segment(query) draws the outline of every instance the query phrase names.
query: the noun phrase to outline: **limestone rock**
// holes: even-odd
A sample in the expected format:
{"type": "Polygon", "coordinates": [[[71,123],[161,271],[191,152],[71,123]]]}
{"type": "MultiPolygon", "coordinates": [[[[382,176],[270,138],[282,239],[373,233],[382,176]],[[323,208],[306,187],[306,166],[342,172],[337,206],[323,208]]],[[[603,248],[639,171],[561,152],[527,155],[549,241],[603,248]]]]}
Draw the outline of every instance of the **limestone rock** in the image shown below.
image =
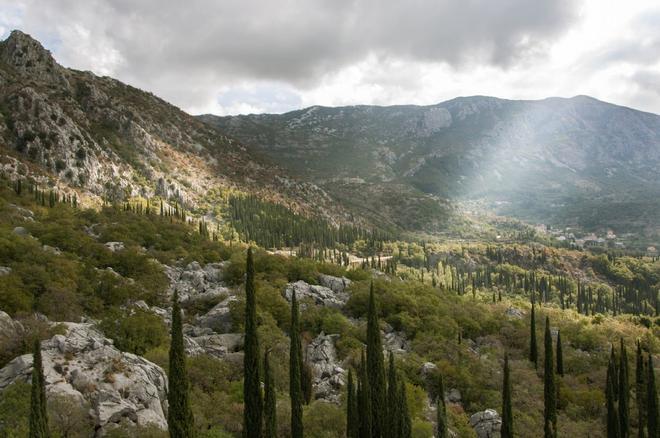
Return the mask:
{"type": "Polygon", "coordinates": [[[345,383],[345,371],[340,365],[338,360],[334,341],[340,335],[327,335],[322,332],[307,346],[307,360],[312,369],[313,377],[313,385],[315,398],[335,403],[340,403],[341,391],[345,383]]]}
{"type": "Polygon", "coordinates": [[[526,313],[522,310],[515,307],[510,307],[505,311],[505,315],[510,318],[515,319],[522,319],[525,314],[526,313]]]}
{"type": "Polygon", "coordinates": [[[315,304],[325,306],[339,308],[343,307],[347,302],[349,297],[346,292],[336,292],[329,288],[324,286],[315,285],[311,285],[301,280],[294,283],[289,283],[286,288],[284,294],[286,299],[290,302],[295,289],[296,296],[299,301],[303,301],[305,299],[312,299],[315,304]]]}
{"type": "Polygon", "coordinates": [[[445,398],[448,402],[452,403],[459,404],[462,402],[462,395],[460,391],[456,388],[451,388],[450,390],[445,392],[445,398]]]}
{"type": "Polygon", "coordinates": [[[500,438],[500,433],[502,421],[498,413],[493,409],[487,409],[484,411],[475,413],[470,418],[470,425],[475,431],[478,438],[500,438]]]}
{"type": "Polygon", "coordinates": [[[318,279],[321,286],[327,287],[336,293],[344,293],[351,283],[351,280],[345,277],[337,277],[329,275],[320,274],[318,279]]]}
{"type": "Polygon", "coordinates": [[[233,324],[230,307],[231,303],[236,301],[239,299],[234,296],[230,296],[213,307],[210,311],[203,315],[196,318],[195,323],[198,327],[209,328],[219,333],[226,333],[231,331],[233,324]]]}
{"type": "MultiPolygon", "coordinates": [[[[41,344],[47,393],[65,396],[78,401],[84,400],[92,407],[90,414],[95,424],[98,436],[115,427],[117,423],[128,422],[139,425],[153,425],[163,430],[167,428],[166,414],[167,408],[167,376],[160,367],[135,354],[121,352],[112,345],[112,340],[106,338],[89,323],[63,323],[67,328],[66,335],[57,335],[41,344]]],[[[32,369],[32,354],[27,354],[16,358],[0,370],[0,391],[15,381],[19,380],[29,381],[32,369]]]]}
{"type": "Polygon", "coordinates": [[[0,311],[0,343],[5,340],[12,340],[18,337],[18,335],[22,333],[24,329],[22,325],[18,321],[14,321],[8,314],[1,310],[0,311]]]}
{"type": "Polygon", "coordinates": [[[16,235],[21,236],[26,236],[24,237],[30,236],[30,235],[29,231],[25,228],[21,226],[18,226],[13,229],[13,233],[16,235]]]}
{"type": "Polygon", "coordinates": [[[207,300],[229,295],[230,291],[225,285],[222,280],[226,262],[218,263],[209,263],[202,267],[198,262],[194,261],[184,267],[170,266],[165,266],[165,273],[169,277],[170,281],[169,293],[172,294],[176,290],[179,295],[179,299],[183,302],[190,300],[207,300]]]}
{"type": "Polygon", "coordinates": [[[402,354],[408,352],[410,349],[410,343],[406,336],[404,332],[399,331],[395,331],[391,325],[386,324],[384,329],[383,340],[383,347],[385,351],[391,351],[396,354],[402,354]]]}
{"type": "Polygon", "coordinates": [[[110,241],[112,242],[106,242],[105,245],[111,252],[117,252],[122,250],[126,248],[123,242],[116,242],[110,241]]]}

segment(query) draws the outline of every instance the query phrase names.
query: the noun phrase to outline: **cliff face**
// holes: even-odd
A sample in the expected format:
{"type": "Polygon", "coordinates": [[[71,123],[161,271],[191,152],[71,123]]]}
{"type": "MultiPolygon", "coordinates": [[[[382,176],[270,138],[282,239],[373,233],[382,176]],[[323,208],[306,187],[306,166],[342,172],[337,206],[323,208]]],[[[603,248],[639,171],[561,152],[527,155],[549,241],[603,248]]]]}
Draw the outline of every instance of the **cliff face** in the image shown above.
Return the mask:
{"type": "Polygon", "coordinates": [[[135,196],[159,196],[205,210],[212,207],[211,193],[230,188],[236,188],[261,194],[265,197],[284,203],[298,210],[306,210],[312,202],[319,205],[321,213],[334,220],[342,220],[328,196],[313,184],[296,181],[257,154],[250,153],[239,143],[155,96],[109,78],[61,67],[40,43],[20,31],[14,31],[0,46],[0,169],[11,176],[32,174],[48,185],[56,185],[61,189],[74,189],[80,193],[116,201],[135,196]]]}

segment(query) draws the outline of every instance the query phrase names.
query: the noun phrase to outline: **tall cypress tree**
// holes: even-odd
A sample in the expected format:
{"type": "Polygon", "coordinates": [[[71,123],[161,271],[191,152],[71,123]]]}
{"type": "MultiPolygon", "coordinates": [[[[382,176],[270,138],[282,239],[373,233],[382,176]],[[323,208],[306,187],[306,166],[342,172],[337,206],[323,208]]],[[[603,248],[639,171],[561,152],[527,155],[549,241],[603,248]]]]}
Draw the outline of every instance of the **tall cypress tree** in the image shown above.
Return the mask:
{"type": "Polygon", "coordinates": [[[401,420],[400,431],[399,438],[411,438],[412,432],[412,423],[408,407],[405,382],[402,379],[399,383],[400,389],[399,393],[399,397],[401,405],[401,420]]]}
{"type": "Polygon", "coordinates": [[[544,346],[545,348],[544,373],[544,434],[545,438],[554,438],[557,436],[556,427],[557,422],[556,405],[556,391],[554,369],[553,344],[551,335],[549,317],[546,317],[544,346]]]}
{"type": "Polygon", "coordinates": [[[396,438],[401,419],[401,411],[398,398],[398,390],[399,392],[397,374],[394,362],[394,355],[390,350],[389,355],[388,383],[387,392],[387,426],[385,435],[392,438],[396,438]]]}
{"type": "Polygon", "coordinates": [[[46,438],[50,436],[48,428],[47,407],[45,392],[45,379],[43,373],[43,369],[40,340],[36,339],[34,343],[33,354],[33,365],[31,387],[31,396],[29,426],[29,438],[46,438]]]}
{"type": "Polygon", "coordinates": [[[178,293],[175,291],[173,298],[171,333],[171,343],[169,353],[169,383],[170,383],[168,395],[168,426],[170,437],[175,438],[185,438],[192,437],[194,433],[193,426],[193,416],[189,401],[189,393],[188,395],[189,383],[186,368],[186,360],[182,328],[182,322],[181,311],[178,299],[178,293]]]}
{"type": "Polygon", "coordinates": [[[437,406],[437,438],[448,438],[448,428],[446,406],[444,398],[444,386],[443,379],[441,373],[438,376],[438,383],[437,406]]]}
{"type": "Polygon", "coordinates": [[[648,438],[660,438],[660,429],[658,423],[658,400],[657,391],[655,383],[655,377],[652,354],[649,354],[648,363],[647,395],[647,428],[648,438]]]}
{"type": "Polygon", "coordinates": [[[556,370],[557,374],[563,377],[564,375],[563,359],[563,355],[561,337],[560,331],[558,331],[557,340],[556,356],[557,368],[556,370]]]}
{"type": "Polygon", "coordinates": [[[264,438],[277,438],[277,434],[276,393],[274,379],[271,367],[269,361],[269,355],[270,351],[266,351],[264,358],[264,438]]]}
{"type": "Polygon", "coordinates": [[[367,363],[365,358],[365,354],[363,349],[359,372],[358,385],[358,410],[360,415],[359,438],[372,438],[372,421],[371,396],[369,384],[369,379],[367,371],[367,363]]]}
{"type": "Polygon", "coordinates": [[[303,403],[302,382],[302,351],[300,334],[298,305],[295,290],[292,295],[291,306],[290,349],[289,355],[290,359],[290,364],[289,368],[290,374],[290,389],[291,411],[291,438],[303,438],[303,422],[302,407],[303,403]]]}
{"type": "Polygon", "coordinates": [[[367,365],[371,400],[372,434],[373,438],[382,438],[386,427],[385,419],[386,411],[386,402],[385,379],[383,353],[379,322],[375,300],[373,283],[371,283],[368,311],[367,334],[367,365]]]}
{"type": "Polygon", "coordinates": [[[243,438],[261,437],[262,431],[262,399],[259,366],[260,359],[257,329],[256,304],[256,292],[254,282],[254,268],[252,248],[248,248],[246,266],[246,279],[245,290],[246,294],[245,315],[244,365],[244,413],[243,438]]]}
{"type": "Polygon", "coordinates": [[[616,386],[617,375],[613,355],[611,355],[608,365],[606,380],[606,388],[607,428],[607,438],[620,438],[620,422],[616,405],[615,384],[616,386]]]}
{"type": "Polygon", "coordinates": [[[535,308],[535,304],[533,302],[532,305],[530,320],[530,343],[529,360],[534,364],[535,368],[538,368],[538,350],[536,332],[535,308]]]}
{"type": "Polygon", "coordinates": [[[347,381],[347,401],[346,406],[347,418],[346,425],[347,423],[346,438],[359,438],[360,436],[358,405],[357,395],[354,387],[354,383],[352,369],[349,369],[347,381]]]}
{"type": "Polygon", "coordinates": [[[505,356],[503,372],[502,408],[502,415],[501,438],[513,438],[514,434],[511,400],[511,389],[510,374],[508,352],[505,356]]]}
{"type": "Polygon", "coordinates": [[[646,406],[647,402],[646,387],[647,374],[640,341],[637,341],[636,360],[636,378],[635,382],[636,388],[636,400],[638,415],[638,438],[646,438],[645,430],[646,426],[646,406]]]}
{"type": "Polygon", "coordinates": [[[622,337],[620,343],[620,360],[618,381],[619,395],[619,399],[618,410],[620,422],[620,434],[621,438],[629,438],[629,379],[627,353],[622,337]]]}

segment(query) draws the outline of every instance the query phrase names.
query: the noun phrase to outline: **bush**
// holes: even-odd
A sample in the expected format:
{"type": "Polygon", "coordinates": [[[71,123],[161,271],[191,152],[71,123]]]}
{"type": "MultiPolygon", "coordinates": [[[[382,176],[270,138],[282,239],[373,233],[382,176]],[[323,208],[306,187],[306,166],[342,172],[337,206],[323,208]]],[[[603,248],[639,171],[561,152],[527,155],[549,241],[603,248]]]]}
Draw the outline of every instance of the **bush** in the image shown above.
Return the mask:
{"type": "Polygon", "coordinates": [[[139,355],[145,354],[149,350],[164,345],[169,338],[167,328],[161,317],[150,312],[139,309],[135,309],[130,313],[124,313],[117,310],[109,311],[106,317],[101,321],[101,328],[106,336],[114,340],[114,344],[118,349],[139,355]]]}
{"type": "Polygon", "coordinates": [[[6,388],[2,391],[0,399],[0,435],[7,437],[24,437],[28,436],[28,423],[30,404],[30,384],[22,381],[17,381],[6,388]]]}

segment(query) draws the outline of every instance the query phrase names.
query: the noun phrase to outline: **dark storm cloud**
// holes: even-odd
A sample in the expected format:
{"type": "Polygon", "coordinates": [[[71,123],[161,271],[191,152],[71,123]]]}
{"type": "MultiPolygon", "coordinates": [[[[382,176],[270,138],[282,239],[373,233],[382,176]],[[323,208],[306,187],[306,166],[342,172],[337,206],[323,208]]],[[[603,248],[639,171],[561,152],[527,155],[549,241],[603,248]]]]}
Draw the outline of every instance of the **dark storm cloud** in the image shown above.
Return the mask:
{"type": "Polygon", "coordinates": [[[573,17],[575,1],[566,0],[466,0],[446,1],[412,0],[403,1],[355,0],[314,1],[310,0],[260,1],[250,0],[239,1],[87,0],[63,0],[39,1],[25,0],[25,25],[36,28],[55,30],[82,27],[91,39],[103,41],[123,58],[121,75],[145,78],[160,76],[165,69],[172,76],[206,79],[211,76],[229,81],[237,78],[288,82],[301,86],[313,86],[321,75],[341,68],[371,55],[417,61],[444,62],[459,66],[468,61],[506,66],[538,49],[568,26],[573,17]]]}

